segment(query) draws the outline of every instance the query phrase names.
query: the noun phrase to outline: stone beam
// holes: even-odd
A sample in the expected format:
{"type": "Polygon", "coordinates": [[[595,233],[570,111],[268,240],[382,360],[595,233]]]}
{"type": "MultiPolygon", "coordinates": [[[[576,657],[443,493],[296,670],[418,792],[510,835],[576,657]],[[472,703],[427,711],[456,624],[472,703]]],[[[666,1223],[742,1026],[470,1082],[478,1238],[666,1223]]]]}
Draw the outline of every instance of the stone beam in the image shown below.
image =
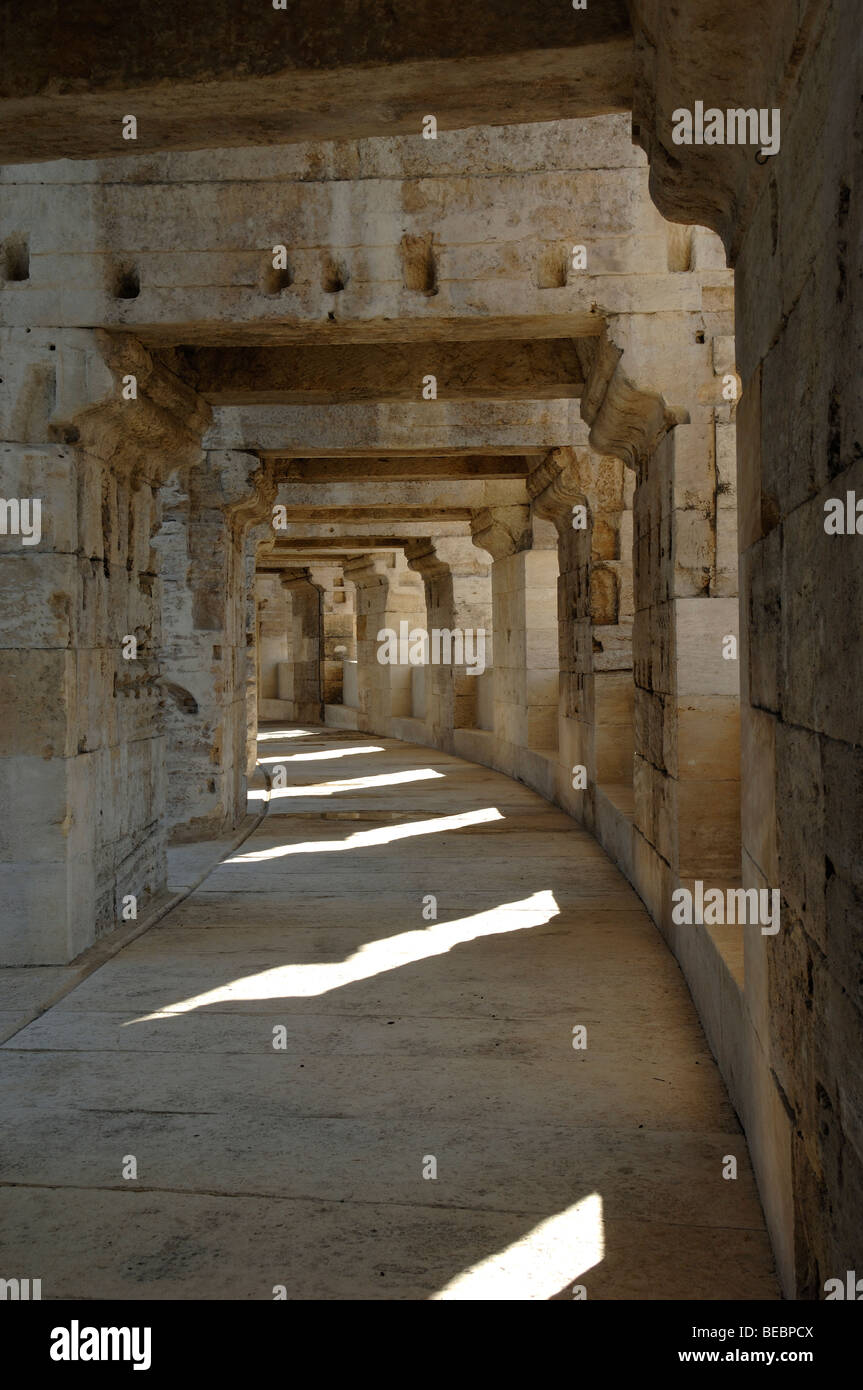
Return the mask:
{"type": "Polygon", "coordinates": [[[404,519],[421,519],[426,516],[466,513],[483,506],[524,502],[527,496],[526,481],[518,478],[503,480],[457,480],[446,478],[439,481],[382,482],[374,479],[345,482],[307,484],[279,483],[275,503],[286,506],[290,520],[339,520],[347,510],[355,520],[361,515],[397,516],[404,519]]]}
{"type": "Polygon", "coordinates": [[[277,484],[288,483],[312,483],[357,482],[363,480],[382,482],[423,481],[429,479],[466,480],[488,480],[525,478],[529,472],[533,456],[454,455],[389,457],[380,456],[334,457],[299,459],[270,456],[268,460],[277,484]]]}
{"type": "Polygon", "coordinates": [[[678,229],[666,225],[650,201],[645,157],[632,147],[627,119],[613,116],[497,132],[459,132],[447,137],[445,150],[420,138],[354,143],[351,158],[339,147],[307,146],[236,153],[225,149],[140,160],[120,158],[75,168],[66,161],[1,169],[0,240],[27,257],[28,278],[12,280],[3,294],[4,322],[17,328],[98,327],[136,335],[148,345],[166,347],[382,344],[544,340],[592,337],[617,313],[702,312],[708,290],[727,277],[722,246],[710,232],[693,230],[681,255],[678,229]],[[575,246],[584,246],[586,263],[573,264],[575,246]]]}
{"type": "Polygon", "coordinates": [[[458,536],[470,534],[470,523],[468,519],[427,519],[419,521],[374,518],[358,521],[352,518],[338,522],[316,523],[301,521],[288,524],[274,533],[272,542],[267,542],[258,550],[259,564],[269,563],[272,557],[297,550],[362,549],[402,547],[416,538],[458,536]]]}
{"type": "Polygon", "coordinates": [[[269,556],[256,564],[256,573],[281,573],[287,567],[304,567],[315,563],[342,564],[345,560],[363,552],[359,548],[334,551],[330,549],[316,550],[310,548],[290,553],[290,557],[275,558],[269,556]]]}
{"type": "Polygon", "coordinates": [[[472,7],[469,25],[455,0],[417,0],[408,15],[384,3],[367,3],[339,17],[322,13],[319,0],[292,0],[282,8],[249,0],[190,0],[181,8],[161,0],[139,7],[113,6],[95,22],[82,20],[80,9],[34,0],[23,23],[11,7],[3,7],[0,46],[4,55],[0,98],[0,162],[87,158],[124,152],[122,116],[134,112],[138,123],[136,152],[280,143],[313,138],[330,140],[421,131],[422,116],[431,111],[442,128],[560,119],[626,109],[631,105],[633,53],[625,0],[605,0],[576,13],[570,6],[539,7],[533,14],[516,0],[484,0],[472,7]]]}
{"type": "Polygon", "coordinates": [[[328,549],[315,549],[310,547],[278,557],[266,556],[256,564],[256,573],[267,574],[280,574],[291,567],[304,568],[314,564],[343,565],[347,560],[364,553],[359,547],[336,550],[328,549]]]}
{"type": "Polygon", "coordinates": [[[338,507],[331,506],[315,507],[289,505],[288,514],[294,524],[319,524],[330,523],[354,525],[367,522],[380,522],[390,526],[406,522],[451,521],[456,520],[469,521],[472,514],[471,507],[454,502],[449,504],[441,503],[428,506],[411,506],[404,504],[377,505],[370,497],[368,505],[349,504],[338,507]]]}
{"type": "Polygon", "coordinates": [[[582,385],[582,371],[574,343],[569,339],[535,339],[524,341],[500,339],[492,343],[474,342],[371,344],[290,347],[180,347],[171,362],[181,375],[210,405],[274,405],[420,401],[429,376],[433,376],[438,397],[456,401],[478,399],[546,400],[579,397],[582,385]]]}
{"type": "Polygon", "coordinates": [[[336,553],[348,552],[361,553],[377,549],[385,550],[403,546],[408,538],[393,535],[381,536],[354,533],[348,536],[319,537],[302,534],[284,540],[284,549],[267,554],[259,563],[259,568],[276,568],[281,557],[286,557],[289,564],[293,565],[299,563],[294,556],[298,553],[306,554],[314,553],[319,556],[330,556],[336,553]]]}
{"type": "Polygon", "coordinates": [[[541,450],[569,443],[583,431],[578,401],[514,401],[486,403],[436,401],[387,405],[215,407],[211,426],[204,437],[204,447],[215,449],[249,449],[261,454],[295,452],[308,455],[367,454],[372,451],[439,455],[450,451],[460,454],[481,451],[524,455],[526,449],[541,450]]]}

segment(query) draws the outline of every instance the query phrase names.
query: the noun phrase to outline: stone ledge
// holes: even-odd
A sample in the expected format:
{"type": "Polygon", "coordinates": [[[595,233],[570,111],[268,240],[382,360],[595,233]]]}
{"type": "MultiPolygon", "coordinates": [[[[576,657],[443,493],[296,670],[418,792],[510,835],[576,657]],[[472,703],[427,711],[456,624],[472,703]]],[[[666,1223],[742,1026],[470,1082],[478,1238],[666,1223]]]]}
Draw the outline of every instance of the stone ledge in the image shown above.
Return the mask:
{"type": "Polygon", "coordinates": [[[327,727],[351,730],[358,730],[358,710],[349,706],[339,705],[325,705],[325,723],[327,727]]]}

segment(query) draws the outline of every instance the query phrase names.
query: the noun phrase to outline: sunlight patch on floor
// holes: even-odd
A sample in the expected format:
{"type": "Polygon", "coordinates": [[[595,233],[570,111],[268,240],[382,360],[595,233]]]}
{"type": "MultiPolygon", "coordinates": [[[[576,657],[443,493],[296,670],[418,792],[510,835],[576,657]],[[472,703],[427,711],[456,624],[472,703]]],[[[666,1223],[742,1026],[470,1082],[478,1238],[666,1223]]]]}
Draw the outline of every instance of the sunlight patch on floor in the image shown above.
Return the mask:
{"type": "Polygon", "coordinates": [[[542,1222],[506,1249],[467,1269],[432,1296],[430,1301],[457,1300],[549,1300],[603,1260],[605,1247],[602,1197],[594,1192],[567,1210],[542,1222]]]}
{"type": "Polygon", "coordinates": [[[497,808],[486,808],[447,816],[441,816],[401,825],[392,825],[354,833],[341,840],[303,842],[299,844],[278,845],[266,849],[234,855],[223,863],[223,867],[265,861],[303,853],[341,852],[382,845],[424,834],[439,833],[505,819],[497,808]]]}
{"type": "Polygon", "coordinates": [[[269,755],[259,758],[258,762],[262,764],[275,764],[317,760],[330,760],[347,756],[368,754],[386,751],[382,746],[370,745],[312,752],[281,755],[269,755]]]}
{"type": "Polygon", "coordinates": [[[129,1022],[147,1022],[162,1016],[186,1013],[217,1004],[253,1000],[280,1000],[315,997],[421,960],[447,953],[455,946],[486,936],[528,929],[546,923],[560,911],[552,892],[545,889],[525,899],[451,921],[437,923],[365,944],[344,961],[319,964],[285,964],[228,983],[129,1022]]]}
{"type": "Polygon", "coordinates": [[[257,742],[267,741],[292,739],[310,737],[321,733],[320,729],[316,731],[303,729],[289,728],[291,729],[282,729],[258,731],[257,738],[257,742]]]}
{"type": "Polygon", "coordinates": [[[327,796],[443,778],[444,774],[429,768],[381,774],[310,784],[299,784],[287,787],[272,786],[270,795],[273,800],[295,797],[308,797],[327,796]]]}

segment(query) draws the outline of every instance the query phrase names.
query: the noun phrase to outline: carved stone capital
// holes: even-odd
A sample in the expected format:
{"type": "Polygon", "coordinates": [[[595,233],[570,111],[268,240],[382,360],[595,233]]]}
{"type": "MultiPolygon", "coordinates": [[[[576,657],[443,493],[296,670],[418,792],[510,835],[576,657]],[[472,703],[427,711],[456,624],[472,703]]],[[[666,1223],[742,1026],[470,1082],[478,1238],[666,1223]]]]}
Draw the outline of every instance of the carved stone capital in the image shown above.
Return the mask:
{"type": "Polygon", "coordinates": [[[530,522],[530,510],[527,504],[480,509],[472,515],[471,526],[473,544],[491,554],[495,560],[532,548],[532,534],[530,522]]]}
{"type": "Polygon", "coordinates": [[[409,567],[429,580],[447,576],[458,578],[480,576],[487,574],[489,570],[488,562],[484,562],[470,534],[463,537],[436,537],[412,541],[405,546],[405,553],[409,567]]]}

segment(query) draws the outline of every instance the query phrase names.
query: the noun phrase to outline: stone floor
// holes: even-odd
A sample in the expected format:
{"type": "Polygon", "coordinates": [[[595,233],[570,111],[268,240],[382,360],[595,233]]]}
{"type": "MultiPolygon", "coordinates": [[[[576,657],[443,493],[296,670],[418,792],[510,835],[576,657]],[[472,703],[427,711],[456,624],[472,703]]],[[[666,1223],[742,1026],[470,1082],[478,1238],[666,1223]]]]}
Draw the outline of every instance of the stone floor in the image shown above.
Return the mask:
{"type": "Polygon", "coordinates": [[[281,764],[267,819],[184,902],[0,1048],[0,1276],[42,1278],[43,1297],[271,1299],[279,1286],[296,1299],[569,1299],[580,1285],[589,1299],[773,1299],[780,1296],[744,1141],[675,962],[628,884],[591,837],[529,790],[498,774],[421,747],[331,729],[262,730],[261,755],[271,771],[281,764]],[[722,1179],[724,1156],[737,1157],[737,1180],[722,1179]],[[572,1048],[577,1025],[587,1027],[587,1049],[572,1048]],[[137,1160],[137,1180],[123,1179],[129,1155],[137,1160]]]}

